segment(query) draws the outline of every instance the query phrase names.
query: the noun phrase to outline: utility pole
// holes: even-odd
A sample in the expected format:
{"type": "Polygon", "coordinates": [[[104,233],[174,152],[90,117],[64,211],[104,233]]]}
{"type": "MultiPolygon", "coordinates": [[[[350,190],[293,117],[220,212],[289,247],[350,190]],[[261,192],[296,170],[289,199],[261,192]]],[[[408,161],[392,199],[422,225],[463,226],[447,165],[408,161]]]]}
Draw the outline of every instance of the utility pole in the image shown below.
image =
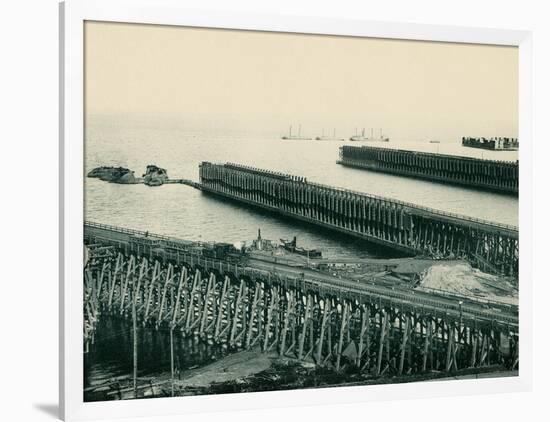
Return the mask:
{"type": "Polygon", "coordinates": [[[137,383],[137,327],[136,304],[136,296],[135,287],[132,283],[132,312],[133,334],[133,382],[134,398],[138,398],[137,383]]]}
{"type": "Polygon", "coordinates": [[[174,355],[173,334],[173,326],[171,323],[170,328],[170,349],[171,369],[171,396],[174,397],[174,355]]]}

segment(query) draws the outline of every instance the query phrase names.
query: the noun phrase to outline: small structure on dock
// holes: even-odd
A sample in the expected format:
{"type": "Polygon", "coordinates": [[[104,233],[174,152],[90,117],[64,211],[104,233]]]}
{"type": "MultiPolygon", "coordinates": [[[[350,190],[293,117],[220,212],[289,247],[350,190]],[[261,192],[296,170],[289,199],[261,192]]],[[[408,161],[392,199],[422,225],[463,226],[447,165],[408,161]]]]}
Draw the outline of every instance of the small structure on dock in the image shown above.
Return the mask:
{"type": "Polygon", "coordinates": [[[256,239],[252,240],[252,244],[250,248],[254,250],[263,251],[271,251],[275,249],[276,249],[276,245],[270,240],[262,238],[261,233],[261,229],[258,229],[258,235],[256,239]]]}

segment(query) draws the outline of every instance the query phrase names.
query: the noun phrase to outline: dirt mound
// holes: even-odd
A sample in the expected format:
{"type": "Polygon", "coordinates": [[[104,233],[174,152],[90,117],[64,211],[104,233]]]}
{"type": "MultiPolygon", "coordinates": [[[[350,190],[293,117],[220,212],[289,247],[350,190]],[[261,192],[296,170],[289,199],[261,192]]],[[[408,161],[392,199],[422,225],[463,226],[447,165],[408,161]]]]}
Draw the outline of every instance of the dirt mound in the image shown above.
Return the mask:
{"type": "Polygon", "coordinates": [[[518,304],[518,291],[511,281],[504,277],[493,275],[489,275],[471,267],[468,263],[460,261],[456,262],[444,262],[433,265],[427,269],[422,275],[421,281],[418,288],[426,290],[433,289],[468,296],[475,296],[489,300],[514,304],[518,304]]]}

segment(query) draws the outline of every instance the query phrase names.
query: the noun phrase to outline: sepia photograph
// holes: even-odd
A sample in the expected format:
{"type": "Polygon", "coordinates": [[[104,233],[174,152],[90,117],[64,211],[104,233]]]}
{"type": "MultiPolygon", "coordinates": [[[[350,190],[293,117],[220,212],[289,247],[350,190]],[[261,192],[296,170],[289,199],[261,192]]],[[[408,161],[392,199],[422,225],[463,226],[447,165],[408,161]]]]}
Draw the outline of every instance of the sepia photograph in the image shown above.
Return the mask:
{"type": "Polygon", "coordinates": [[[519,372],[519,48],[514,46],[129,23],[86,21],[84,27],[84,187],[83,338],[83,402],[89,402],[376,385],[435,381],[517,377],[519,372]]]}

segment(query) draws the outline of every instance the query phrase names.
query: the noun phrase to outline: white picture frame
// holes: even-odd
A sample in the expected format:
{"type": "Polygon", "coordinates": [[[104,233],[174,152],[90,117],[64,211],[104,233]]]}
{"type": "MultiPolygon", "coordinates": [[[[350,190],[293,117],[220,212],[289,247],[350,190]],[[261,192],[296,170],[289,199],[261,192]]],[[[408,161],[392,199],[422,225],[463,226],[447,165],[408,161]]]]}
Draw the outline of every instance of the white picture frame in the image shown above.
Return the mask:
{"type": "Polygon", "coordinates": [[[530,218],[532,205],[531,60],[531,32],[512,30],[474,28],[336,19],[268,14],[261,15],[230,12],[214,12],[186,9],[178,0],[100,0],[94,1],[68,0],[60,5],[60,105],[60,298],[60,409],[62,419],[70,421],[109,418],[183,414],[196,412],[294,406],[435,397],[447,396],[528,391],[532,385],[532,223],[530,218]],[[90,403],[83,403],[82,307],[83,217],[83,148],[84,144],[83,31],[85,21],[101,21],[301,33],[432,41],[517,46],[519,50],[519,137],[522,143],[520,154],[520,248],[522,252],[520,267],[521,292],[520,299],[520,369],[518,377],[350,387],[156,399],[90,403]]]}

